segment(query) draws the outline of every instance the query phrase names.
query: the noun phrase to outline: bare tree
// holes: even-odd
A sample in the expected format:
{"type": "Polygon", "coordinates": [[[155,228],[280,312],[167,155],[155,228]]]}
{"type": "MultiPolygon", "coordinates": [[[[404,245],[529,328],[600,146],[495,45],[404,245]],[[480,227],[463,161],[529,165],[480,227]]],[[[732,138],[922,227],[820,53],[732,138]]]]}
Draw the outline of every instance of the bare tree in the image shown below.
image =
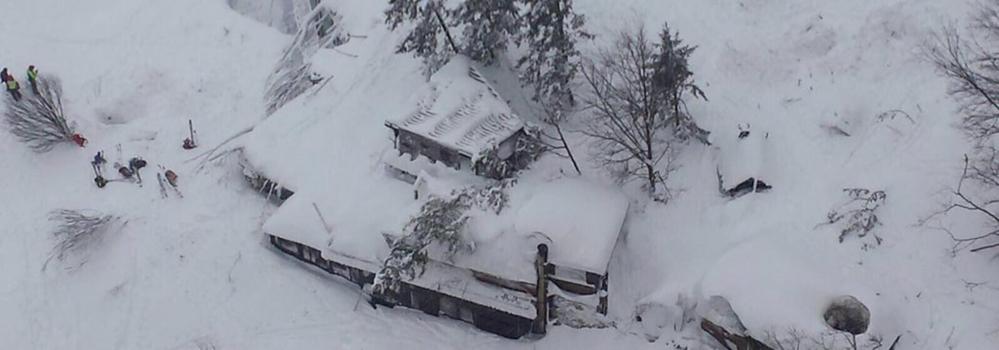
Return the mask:
{"type": "Polygon", "coordinates": [[[945,230],[955,242],[954,250],[958,251],[977,245],[972,251],[977,251],[999,247],[999,212],[995,207],[999,202],[999,194],[994,190],[999,189],[999,162],[996,136],[999,132],[999,52],[999,0],[989,0],[979,5],[968,30],[969,36],[965,38],[960,30],[953,26],[946,27],[938,34],[935,45],[928,47],[926,51],[928,58],[935,64],[939,71],[951,81],[949,92],[961,105],[962,119],[961,127],[972,140],[975,146],[970,156],[965,156],[964,169],[954,194],[954,201],[941,211],[930,216],[944,215],[959,211],[975,214],[989,222],[987,231],[967,236],[945,230]],[[977,194],[974,198],[967,193],[967,186],[981,186],[971,191],[977,194]]]}
{"type": "Polygon", "coordinates": [[[635,31],[620,33],[613,46],[599,51],[594,62],[583,65],[581,71],[591,94],[584,99],[585,106],[592,110],[592,118],[582,132],[595,140],[593,147],[597,159],[604,165],[616,172],[622,180],[643,179],[649,194],[658,199],[667,199],[668,191],[665,181],[671,169],[670,164],[672,150],[667,120],[669,102],[656,90],[654,77],[657,73],[654,63],[657,55],[657,49],[648,39],[643,28],[635,31]]]}
{"type": "Polygon", "coordinates": [[[555,131],[554,135],[550,134],[544,130],[538,129],[537,134],[538,139],[543,145],[546,151],[561,157],[569,159],[578,175],[582,173],[574,154],[571,149],[566,138],[565,132],[562,127],[566,120],[570,112],[563,108],[555,107],[541,101],[542,111],[542,121],[546,124],[552,127],[555,131]]]}
{"type": "Polygon", "coordinates": [[[61,209],[50,213],[50,220],[59,224],[53,232],[57,242],[43,266],[44,271],[53,259],[63,262],[67,261],[71,256],[79,259],[69,268],[75,268],[81,266],[87,262],[87,250],[102,240],[106,233],[120,221],[119,217],[111,215],[105,215],[95,212],[86,212],[74,210],[61,209]]]}
{"type": "Polygon", "coordinates": [[[999,168],[996,164],[996,154],[993,153],[991,162],[985,162],[992,167],[983,169],[974,166],[967,155],[964,160],[964,168],[956,188],[953,192],[954,200],[941,210],[922,220],[920,224],[924,224],[936,217],[958,211],[975,215],[986,219],[986,227],[983,231],[968,235],[956,233],[947,228],[938,227],[947,233],[954,242],[953,249],[954,253],[970,248],[971,253],[999,247],[999,216],[995,208],[999,201],[999,196],[993,191],[973,191],[976,195],[969,195],[965,186],[965,181],[972,180],[981,183],[988,183],[999,179],[999,168]],[[983,196],[987,198],[975,198],[983,196]]]}
{"type": "Polygon", "coordinates": [[[61,84],[57,77],[43,75],[38,78],[38,94],[30,94],[18,101],[14,100],[11,96],[7,95],[7,108],[4,114],[7,123],[13,134],[37,152],[44,152],[49,150],[54,146],[63,142],[72,142],[74,132],[66,120],[61,99],[62,93],[61,84]]]}

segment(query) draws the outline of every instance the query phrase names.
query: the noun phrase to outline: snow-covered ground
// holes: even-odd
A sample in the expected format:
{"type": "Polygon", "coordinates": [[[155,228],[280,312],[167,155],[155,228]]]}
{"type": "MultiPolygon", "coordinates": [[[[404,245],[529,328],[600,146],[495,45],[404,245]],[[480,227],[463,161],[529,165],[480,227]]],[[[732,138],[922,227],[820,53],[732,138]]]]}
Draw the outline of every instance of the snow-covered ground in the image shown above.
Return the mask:
{"type": "MultiPolygon", "coordinates": [[[[28,63],[63,78],[67,112],[91,142],[84,150],[64,145],[40,156],[0,131],[0,172],[5,180],[0,225],[0,347],[16,349],[258,349],[313,347],[360,349],[403,348],[662,348],[671,340],[688,344],[695,325],[676,333],[670,323],[658,343],[648,343],[631,319],[638,303],[662,303],[679,316],[678,300],[724,295],[754,333],[787,328],[822,331],[821,308],[834,296],[851,293],[869,306],[873,315],[871,331],[890,339],[901,333],[900,349],[993,349],[999,344],[999,266],[986,255],[950,255],[948,237],[916,223],[937,209],[956,179],[967,146],[954,126],[957,105],[945,95],[946,83],[919,54],[932,29],[968,14],[969,2],[936,0],[748,1],[577,0],[577,10],[587,16],[589,30],[599,36],[584,49],[606,44],[617,30],[643,22],[654,32],[667,19],[685,40],[699,46],[691,63],[710,101],[692,104],[692,112],[712,134],[715,147],[690,146],[678,160],[683,166],[670,180],[677,194],[669,205],[646,203],[637,188],[625,186],[633,201],[627,233],[611,259],[610,312],[619,328],[583,330],[557,326],[542,340],[508,340],[476,330],[470,325],[409,310],[370,309],[352,285],[309,269],[271,249],[259,229],[274,207],[244,185],[234,158],[202,165],[193,157],[252,125],[260,129],[233,144],[263,139],[276,149],[304,151],[274,156],[287,161],[273,174],[290,182],[308,182],[352,163],[370,167],[391,143],[383,121],[400,115],[422,81],[418,61],[392,53],[400,34],[388,32],[380,16],[385,4],[375,1],[332,1],[344,17],[346,31],[368,38],[351,40],[340,52],[321,51],[314,63],[335,78],[322,90],[295,101],[264,122],[263,85],[290,36],[231,10],[224,0],[139,1],[135,0],[10,0],[0,3],[0,63],[21,79],[28,63]],[[43,265],[53,244],[46,213],[57,208],[92,208],[126,218],[124,230],[105,238],[84,267],[71,271],[43,265]],[[883,244],[865,252],[856,238],[839,244],[836,226],[819,226],[828,211],[846,199],[843,187],[883,188],[889,197],[881,210],[883,244]],[[716,165],[735,166],[738,125],[748,123],[753,133],[768,135],[761,144],[760,175],[773,190],[728,201],[717,194],[716,165]],[[114,182],[104,189],[94,188],[88,160],[101,149],[112,162],[140,155],[150,161],[145,186],[114,182]],[[159,165],[178,171],[184,198],[161,198],[152,176],[159,165]],[[192,152],[180,150],[189,118],[194,121],[202,147],[192,152]],[[349,140],[355,149],[326,149],[316,134],[349,140]],[[904,110],[910,117],[878,122],[876,115],[891,109],[904,110]],[[852,136],[833,136],[826,126],[837,126],[852,136]],[[317,164],[317,172],[293,167],[306,161],[317,164]]],[[[525,118],[531,117],[516,86],[499,68],[485,71],[525,118]]],[[[548,157],[537,164],[531,176],[555,176],[572,168],[565,160],[548,157]]],[[[587,179],[609,183],[606,174],[584,161],[587,179]]],[[[583,154],[583,137],[571,138],[583,154]]]]}

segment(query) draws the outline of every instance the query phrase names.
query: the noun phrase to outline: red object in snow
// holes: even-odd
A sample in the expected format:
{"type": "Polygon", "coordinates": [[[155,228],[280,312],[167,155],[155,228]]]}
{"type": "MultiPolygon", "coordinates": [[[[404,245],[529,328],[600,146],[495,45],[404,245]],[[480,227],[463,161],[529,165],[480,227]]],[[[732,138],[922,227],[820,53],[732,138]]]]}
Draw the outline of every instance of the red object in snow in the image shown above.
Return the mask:
{"type": "Polygon", "coordinates": [[[87,142],[87,139],[77,133],[75,133],[71,136],[71,140],[79,146],[84,148],[87,142]]]}

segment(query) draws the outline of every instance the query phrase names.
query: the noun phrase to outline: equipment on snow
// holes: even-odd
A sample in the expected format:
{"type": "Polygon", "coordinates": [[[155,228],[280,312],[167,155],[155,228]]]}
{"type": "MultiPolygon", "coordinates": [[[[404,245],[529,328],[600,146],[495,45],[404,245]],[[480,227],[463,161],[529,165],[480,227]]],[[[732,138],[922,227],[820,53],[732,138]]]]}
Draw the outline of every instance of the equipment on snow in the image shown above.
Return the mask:
{"type": "Polygon", "coordinates": [[[165,198],[169,197],[167,187],[168,187],[180,198],[184,197],[183,195],[177,186],[177,174],[171,170],[166,169],[161,165],[159,165],[159,169],[165,173],[157,172],[157,178],[160,188],[161,197],[165,198]],[[166,181],[170,186],[163,185],[166,181]]]}
{"type": "Polygon", "coordinates": [[[133,175],[133,171],[129,168],[124,166],[118,166],[118,171],[121,176],[126,179],[131,179],[133,175]]]}
{"type": "Polygon", "coordinates": [[[103,151],[100,151],[95,154],[92,163],[95,166],[102,166],[102,165],[107,163],[106,159],[104,158],[103,151]]]}
{"type": "Polygon", "coordinates": [[[138,157],[133,157],[129,162],[129,166],[133,171],[138,172],[139,169],[143,168],[147,165],[146,161],[138,157]]]}
{"type": "Polygon", "coordinates": [[[189,132],[190,136],[183,141],[182,148],[189,150],[197,147],[195,139],[195,133],[193,127],[193,121],[189,119],[189,132]]]}
{"type": "Polygon", "coordinates": [[[102,175],[101,166],[106,162],[101,154],[103,152],[99,152],[95,156],[92,162],[92,168],[94,172],[95,176],[94,181],[98,188],[102,188],[106,186],[108,182],[102,175]]]}
{"type": "Polygon", "coordinates": [[[104,178],[103,177],[98,175],[94,179],[95,183],[98,188],[103,188],[107,185],[108,181],[104,178]]]}
{"type": "Polygon", "coordinates": [[[319,83],[324,79],[322,75],[316,72],[311,72],[308,78],[310,82],[314,85],[315,85],[319,83]]]}
{"type": "Polygon", "coordinates": [[[177,187],[177,181],[178,177],[176,173],[171,170],[167,170],[164,174],[165,177],[167,181],[171,186],[176,187],[177,187]]]}
{"type": "Polygon", "coordinates": [[[138,171],[147,165],[146,161],[138,157],[134,157],[129,160],[129,168],[136,178],[140,188],[142,184],[142,180],[141,173],[138,171]]]}
{"type": "Polygon", "coordinates": [[[168,196],[164,183],[164,180],[162,174],[158,172],[157,174],[157,178],[160,189],[161,198],[167,198],[168,196]]]}
{"type": "Polygon", "coordinates": [[[87,139],[78,133],[75,133],[71,135],[71,140],[75,143],[80,147],[85,147],[88,141],[87,139]]]}

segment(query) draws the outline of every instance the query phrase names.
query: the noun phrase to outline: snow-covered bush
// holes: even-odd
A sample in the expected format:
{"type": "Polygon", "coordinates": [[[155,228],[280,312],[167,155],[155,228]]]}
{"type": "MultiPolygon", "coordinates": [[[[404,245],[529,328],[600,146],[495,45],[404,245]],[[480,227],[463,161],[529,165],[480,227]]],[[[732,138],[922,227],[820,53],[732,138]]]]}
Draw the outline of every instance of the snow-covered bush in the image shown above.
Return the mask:
{"type": "Polygon", "coordinates": [[[4,113],[5,119],[13,134],[37,152],[44,152],[49,150],[57,144],[64,142],[73,142],[73,136],[74,132],[67,122],[64,112],[61,99],[62,95],[61,83],[55,76],[41,75],[37,80],[38,94],[26,93],[20,101],[15,101],[11,95],[6,96],[7,107],[4,113]]]}
{"type": "Polygon", "coordinates": [[[268,79],[265,95],[266,103],[266,110],[269,115],[304,92],[314,84],[311,79],[312,74],[310,58],[321,48],[328,48],[341,45],[349,39],[349,35],[341,27],[342,18],[338,13],[325,6],[319,6],[306,16],[293,41],[284,51],[274,71],[268,79]]]}
{"type": "Polygon", "coordinates": [[[43,271],[53,259],[69,264],[68,269],[78,268],[87,262],[91,250],[102,241],[104,236],[121,222],[118,216],[102,214],[98,212],[83,211],[62,209],[51,212],[49,218],[58,225],[52,233],[57,241],[43,267],[43,271]]]}
{"type": "Polygon", "coordinates": [[[528,134],[520,137],[516,140],[513,153],[505,159],[499,157],[499,146],[494,147],[481,157],[476,164],[481,175],[493,179],[506,179],[514,176],[519,170],[527,168],[529,164],[537,160],[546,149],[545,147],[535,135],[529,132],[528,134]]]}
{"type": "MultiPolygon", "coordinates": [[[[884,203],[887,197],[886,193],[882,190],[872,190],[861,188],[847,188],[843,190],[849,198],[847,202],[827,213],[827,224],[835,224],[840,223],[842,227],[838,238],[841,243],[849,236],[855,235],[859,238],[863,238],[870,234],[874,239],[875,245],[880,245],[884,240],[873,231],[881,224],[876,212],[884,203]]],[[[864,246],[865,250],[874,246],[865,241],[864,246]]]]}
{"type": "Polygon", "coordinates": [[[414,279],[423,273],[430,249],[439,249],[445,259],[450,259],[459,252],[475,250],[474,243],[466,239],[462,233],[469,218],[467,211],[472,208],[491,211],[498,214],[507,206],[508,198],[507,190],[515,184],[515,180],[506,180],[481,188],[472,187],[456,191],[447,197],[433,197],[422,206],[420,212],[410,220],[404,228],[401,236],[384,235],[391,249],[389,256],[384,262],[382,268],[376,275],[373,289],[375,293],[384,295],[398,290],[403,279],[414,279]]]}

